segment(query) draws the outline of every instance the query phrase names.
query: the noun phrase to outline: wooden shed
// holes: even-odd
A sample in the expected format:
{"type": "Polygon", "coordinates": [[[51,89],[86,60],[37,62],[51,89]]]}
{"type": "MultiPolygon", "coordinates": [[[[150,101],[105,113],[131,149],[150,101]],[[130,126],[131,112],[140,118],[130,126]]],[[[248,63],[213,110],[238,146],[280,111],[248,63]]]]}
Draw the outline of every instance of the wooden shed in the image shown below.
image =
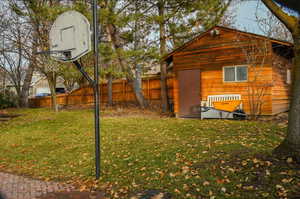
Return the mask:
{"type": "Polygon", "coordinates": [[[241,96],[242,104],[244,110],[247,114],[251,114],[255,112],[260,115],[272,115],[287,111],[289,106],[289,89],[291,82],[290,76],[291,72],[291,66],[293,55],[293,44],[255,34],[219,26],[215,26],[166,55],[163,59],[168,65],[168,67],[175,75],[173,88],[174,102],[174,112],[179,117],[196,117],[200,115],[194,113],[194,107],[205,104],[213,96],[241,96]]]}

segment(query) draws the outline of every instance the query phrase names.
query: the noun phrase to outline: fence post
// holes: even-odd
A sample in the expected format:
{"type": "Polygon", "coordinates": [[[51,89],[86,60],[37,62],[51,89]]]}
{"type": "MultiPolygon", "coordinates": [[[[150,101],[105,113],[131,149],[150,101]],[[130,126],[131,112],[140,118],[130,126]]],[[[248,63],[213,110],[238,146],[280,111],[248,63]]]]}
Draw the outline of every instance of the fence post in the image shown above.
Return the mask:
{"type": "Polygon", "coordinates": [[[99,95],[100,99],[100,103],[101,101],[103,105],[105,103],[104,100],[103,89],[104,91],[103,86],[104,88],[104,83],[102,82],[101,81],[100,85],[97,85],[101,88],[99,88],[100,92],[100,97],[99,95]]]}
{"type": "Polygon", "coordinates": [[[150,80],[148,77],[147,82],[147,90],[148,88],[147,92],[148,100],[150,100],[150,80]]]}
{"type": "Polygon", "coordinates": [[[125,80],[122,80],[122,85],[123,85],[122,89],[123,93],[123,102],[127,101],[126,100],[126,87],[125,80]]]}

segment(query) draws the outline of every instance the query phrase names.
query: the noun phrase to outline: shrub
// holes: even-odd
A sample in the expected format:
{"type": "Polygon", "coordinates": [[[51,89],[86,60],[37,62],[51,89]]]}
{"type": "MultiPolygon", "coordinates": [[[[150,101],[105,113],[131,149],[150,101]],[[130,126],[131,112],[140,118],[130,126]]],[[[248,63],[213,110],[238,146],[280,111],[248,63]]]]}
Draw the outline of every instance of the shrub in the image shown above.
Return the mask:
{"type": "Polygon", "coordinates": [[[11,107],[15,107],[16,105],[16,99],[15,95],[12,92],[8,91],[4,91],[6,92],[1,92],[0,95],[0,109],[10,108],[11,107]]]}

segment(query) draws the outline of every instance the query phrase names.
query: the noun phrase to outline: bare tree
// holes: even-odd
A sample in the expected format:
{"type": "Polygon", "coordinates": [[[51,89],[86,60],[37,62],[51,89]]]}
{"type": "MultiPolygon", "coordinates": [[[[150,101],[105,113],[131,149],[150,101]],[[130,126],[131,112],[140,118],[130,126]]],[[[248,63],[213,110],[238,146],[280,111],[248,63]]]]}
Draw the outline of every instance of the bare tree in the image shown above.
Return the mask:
{"type": "Polygon", "coordinates": [[[266,36],[269,37],[280,40],[291,42],[293,42],[292,34],[290,32],[281,21],[276,18],[270,11],[265,9],[265,7],[262,7],[262,3],[260,2],[261,1],[257,2],[255,17],[255,21],[257,22],[259,30],[266,36]],[[260,14],[258,13],[263,13],[264,11],[265,15],[260,14]]]}
{"type": "Polygon", "coordinates": [[[245,56],[245,61],[248,66],[248,76],[247,85],[248,101],[250,113],[249,115],[251,120],[257,120],[261,114],[267,92],[271,88],[272,84],[269,82],[265,82],[263,79],[263,72],[270,57],[270,53],[271,49],[270,48],[268,39],[260,39],[249,37],[245,45],[245,39],[243,40],[240,39],[240,36],[237,36],[237,40],[241,47],[240,48],[243,53],[244,58],[245,56]]]}
{"type": "MultiPolygon", "coordinates": [[[[279,62],[278,57],[274,56],[270,56],[272,52],[272,48],[268,45],[270,41],[268,38],[272,38],[281,40],[292,41],[292,38],[290,33],[278,19],[269,11],[261,7],[261,2],[257,2],[256,13],[256,21],[261,32],[267,37],[266,39],[259,40],[255,38],[249,38],[247,44],[240,48],[246,60],[246,62],[249,66],[249,71],[252,75],[252,79],[249,79],[247,85],[248,96],[248,100],[250,111],[250,118],[256,121],[262,113],[262,108],[268,91],[273,83],[266,83],[261,80],[263,76],[263,71],[266,64],[273,64],[279,62]],[[257,14],[263,11],[267,11],[265,16],[257,14]]],[[[241,40],[240,34],[237,38],[238,41],[241,40]]]]}
{"type": "Polygon", "coordinates": [[[31,64],[35,66],[35,69],[42,73],[47,78],[50,89],[51,95],[52,108],[57,111],[56,94],[56,82],[58,74],[58,69],[57,67],[58,63],[51,60],[48,55],[36,55],[36,51],[44,51],[45,49],[49,49],[48,34],[52,24],[56,17],[67,8],[63,1],[57,1],[45,0],[41,1],[37,0],[9,0],[12,8],[19,16],[27,16],[27,21],[33,29],[32,33],[33,37],[33,44],[31,64]]]}
{"type": "Polygon", "coordinates": [[[32,28],[26,21],[26,17],[21,17],[17,16],[11,8],[9,4],[3,5],[7,10],[7,15],[2,16],[1,31],[0,61],[0,66],[7,75],[9,80],[13,85],[17,94],[18,98],[18,106],[24,107],[28,106],[28,100],[29,92],[34,66],[30,58],[33,51],[32,34],[32,28]]]}

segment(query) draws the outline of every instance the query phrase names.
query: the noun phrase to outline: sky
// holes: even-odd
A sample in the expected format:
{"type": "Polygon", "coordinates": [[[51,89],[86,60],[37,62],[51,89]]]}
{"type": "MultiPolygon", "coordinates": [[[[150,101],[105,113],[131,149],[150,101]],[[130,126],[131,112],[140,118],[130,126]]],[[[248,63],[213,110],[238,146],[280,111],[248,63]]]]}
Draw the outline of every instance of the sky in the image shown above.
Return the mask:
{"type": "Polygon", "coordinates": [[[235,27],[236,27],[241,30],[245,30],[245,31],[259,34],[263,34],[259,29],[257,24],[255,20],[256,15],[265,17],[268,10],[267,9],[263,4],[258,2],[259,1],[244,1],[246,2],[235,4],[237,5],[232,6],[232,10],[236,15],[236,20],[235,27]]]}

